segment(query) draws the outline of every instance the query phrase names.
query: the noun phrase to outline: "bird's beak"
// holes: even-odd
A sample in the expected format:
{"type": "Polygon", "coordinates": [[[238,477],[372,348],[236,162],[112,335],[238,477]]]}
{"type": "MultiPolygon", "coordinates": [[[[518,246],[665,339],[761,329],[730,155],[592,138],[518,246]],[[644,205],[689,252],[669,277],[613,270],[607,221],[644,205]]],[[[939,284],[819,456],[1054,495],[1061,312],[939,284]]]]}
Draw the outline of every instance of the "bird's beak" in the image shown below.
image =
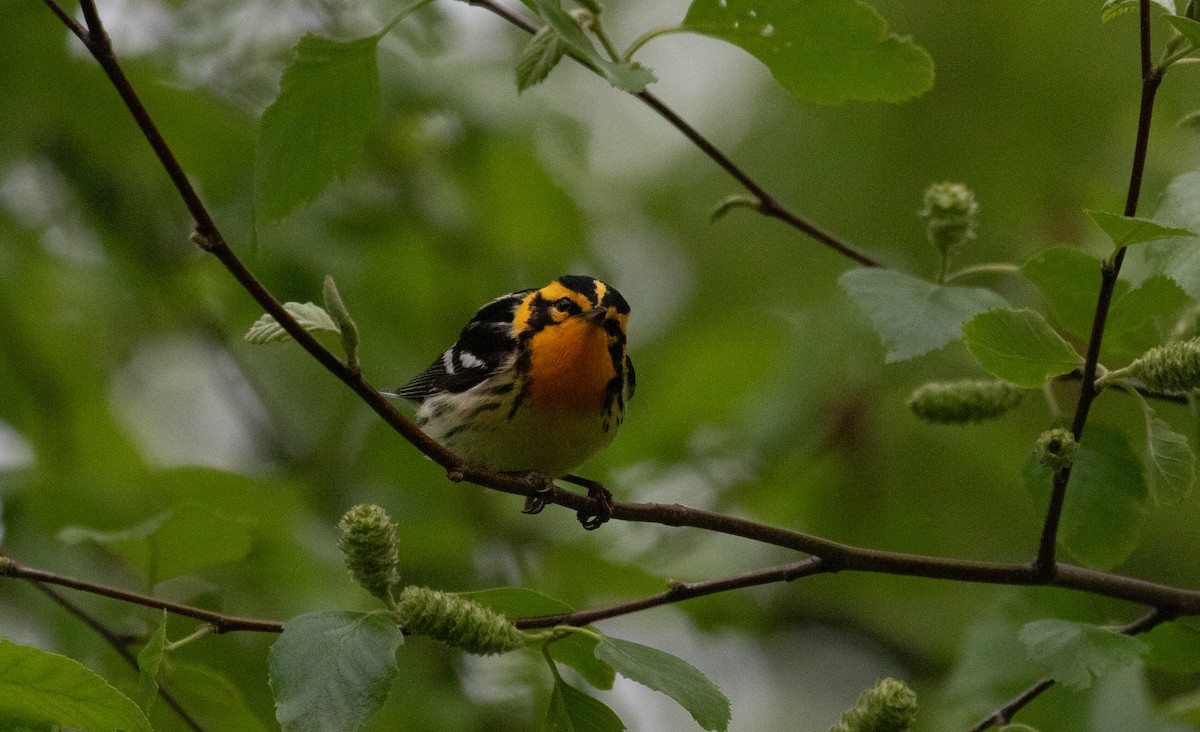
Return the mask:
{"type": "Polygon", "coordinates": [[[600,306],[596,306],[582,313],[582,317],[586,320],[598,326],[602,326],[607,316],[607,308],[600,306]]]}

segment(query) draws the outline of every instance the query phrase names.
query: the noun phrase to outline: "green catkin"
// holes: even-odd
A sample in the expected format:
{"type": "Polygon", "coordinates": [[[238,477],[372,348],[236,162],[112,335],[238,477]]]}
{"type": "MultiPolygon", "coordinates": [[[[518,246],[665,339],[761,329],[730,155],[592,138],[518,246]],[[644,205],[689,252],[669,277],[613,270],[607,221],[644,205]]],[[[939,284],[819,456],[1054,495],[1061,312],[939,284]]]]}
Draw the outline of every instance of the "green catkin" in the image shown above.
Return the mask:
{"type": "Polygon", "coordinates": [[[1015,385],[1003,381],[965,380],[954,382],[939,382],[929,383],[917,388],[910,396],[907,403],[916,416],[927,422],[943,424],[961,424],[986,420],[998,417],[1018,406],[1023,398],[1023,391],[1015,385]]]}
{"type": "Polygon", "coordinates": [[[950,250],[974,238],[976,222],[979,207],[972,190],[960,183],[944,182],[931,185],[924,193],[923,207],[918,213],[926,222],[926,237],[945,257],[950,250]]]}
{"type": "Polygon", "coordinates": [[[391,589],[399,580],[398,569],[398,545],[395,524],[380,506],[367,504],[353,506],[344,514],[338,524],[339,534],[338,548],[344,553],[346,565],[355,582],[375,596],[385,601],[391,601],[391,589]]]}
{"type": "Polygon", "coordinates": [[[1062,428],[1056,428],[1043,432],[1038,438],[1035,445],[1035,451],[1039,461],[1045,467],[1056,470],[1071,466],[1075,458],[1079,446],[1071,432],[1062,428]]]}
{"type": "Polygon", "coordinates": [[[430,637],[467,652],[479,655],[495,655],[529,645],[530,638],[515,627],[502,615],[471,600],[452,594],[424,587],[408,586],[402,591],[396,605],[399,624],[412,635],[430,637]]]}
{"type": "Polygon", "coordinates": [[[1167,392],[1191,392],[1200,390],[1200,337],[1186,341],[1174,342],[1152,348],[1128,367],[1129,374],[1138,378],[1152,391],[1167,392]]]}
{"type": "Polygon", "coordinates": [[[837,726],[831,728],[830,732],[907,732],[915,722],[917,710],[917,699],[915,693],[902,681],[890,678],[886,678],[877,682],[874,687],[863,692],[854,707],[843,714],[841,721],[837,726]]]}

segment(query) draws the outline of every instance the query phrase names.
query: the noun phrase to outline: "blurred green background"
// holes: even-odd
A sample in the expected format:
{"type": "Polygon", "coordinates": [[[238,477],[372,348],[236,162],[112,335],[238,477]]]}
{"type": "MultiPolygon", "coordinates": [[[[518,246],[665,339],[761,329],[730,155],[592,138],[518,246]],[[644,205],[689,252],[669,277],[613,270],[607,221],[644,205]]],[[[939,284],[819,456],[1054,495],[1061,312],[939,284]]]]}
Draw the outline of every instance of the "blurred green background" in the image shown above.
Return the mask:
{"type": "MultiPolygon", "coordinates": [[[[630,332],[639,390],[616,443],[579,472],[605,481],[620,500],[676,502],[752,518],[856,545],[963,558],[1024,562],[1034,554],[1041,513],[1020,479],[1029,446],[1053,416],[1036,397],[1000,422],[958,429],[920,424],[903,405],[909,390],[930,379],[981,376],[960,345],[886,368],[878,339],[835,282],[850,263],[779,223],[739,210],[712,224],[708,213],[738,186],[659,117],[580,68],[564,63],[542,86],[517,95],[512,64],[525,36],[479,8],[443,1],[409,19],[380,46],[384,107],[362,164],[309,208],[276,225],[255,227],[251,205],[254,131],[292,45],[305,31],[346,39],[374,32],[399,7],[384,3],[247,0],[125,0],[100,5],[132,79],[234,248],[280,299],[319,302],[322,277],[332,273],[360,328],[365,375],[379,387],[402,384],[451,342],[477,307],[492,297],[570,273],[591,273],[618,287],[634,307],[630,332]]],[[[187,214],[104,76],[40,2],[0,3],[0,312],[0,493],[4,550],[27,564],[236,613],[282,619],[313,610],[373,607],[345,575],[334,545],[336,519],[355,502],[379,502],[399,522],[404,579],[452,591],[518,584],[587,608],[661,591],[667,578],[701,581],[793,560],[788,552],[691,530],[612,524],[588,534],[562,509],[522,516],[518,499],[450,483],[294,344],[252,348],[240,338],[260,311],[217,262],[190,245],[187,214]],[[90,542],[61,542],[63,527],[121,530],[183,503],[199,503],[251,546],[246,557],[163,582],[90,542]]],[[[1124,199],[1137,112],[1136,18],[1100,23],[1098,2],[922,3],[875,1],[895,32],[913,36],[937,62],[935,89],[909,104],[819,107],[793,101],[751,57],[711,39],[677,35],[650,43],[639,56],[661,79],[651,88],[789,206],[893,267],[928,277],[937,265],[915,212],[928,183],[950,179],[970,184],[981,203],[979,236],[958,262],[1022,261],[1052,244],[1105,248],[1081,209],[1119,210],[1124,199]]],[[[1050,616],[1125,623],[1140,609],[1053,590],[1021,590],[845,573],[714,596],[603,623],[600,629],[680,655],[708,674],[734,702],[733,730],[825,730],[877,676],[905,677],[921,695],[921,730],[963,730],[1038,676],[1023,665],[1015,631],[1023,621],[1050,616]]],[[[480,660],[415,640],[400,650],[401,675],[373,730],[532,730],[547,704],[549,677],[534,654],[480,660]]],[[[271,729],[274,723],[265,667],[270,636],[238,634],[195,642],[172,657],[178,683],[164,682],[215,729],[271,729]]],[[[1136,671],[1107,678],[1098,692],[1051,691],[1019,719],[1054,731],[1154,729],[1110,712],[1185,694],[1197,679],[1136,671]]],[[[137,678],[99,638],[22,582],[0,582],[0,636],[67,654],[129,689],[137,678]]],[[[1198,585],[1196,497],[1148,517],[1141,548],[1117,571],[1168,583],[1198,585]]],[[[1196,135],[1174,123],[1198,105],[1195,70],[1170,74],[1159,97],[1143,199],[1148,212],[1168,180],[1200,162],[1196,135]]],[[[682,709],[638,686],[600,694],[634,730],[696,730],[682,709]]],[[[609,0],[606,24],[622,44],[649,28],[680,21],[688,3],[609,0]]],[[[146,633],[156,615],[106,599],[76,598],[121,633],[146,633]]],[[[968,283],[994,287],[1015,303],[1042,307],[1034,288],[1013,276],[983,275],[968,283]]],[[[1119,396],[1100,400],[1093,418],[1137,430],[1137,405],[1119,396]]],[[[1159,412],[1193,436],[1186,412],[1159,412]]],[[[181,728],[159,705],[156,726],[181,728]]],[[[172,619],[171,638],[195,625],[172,619]]]]}

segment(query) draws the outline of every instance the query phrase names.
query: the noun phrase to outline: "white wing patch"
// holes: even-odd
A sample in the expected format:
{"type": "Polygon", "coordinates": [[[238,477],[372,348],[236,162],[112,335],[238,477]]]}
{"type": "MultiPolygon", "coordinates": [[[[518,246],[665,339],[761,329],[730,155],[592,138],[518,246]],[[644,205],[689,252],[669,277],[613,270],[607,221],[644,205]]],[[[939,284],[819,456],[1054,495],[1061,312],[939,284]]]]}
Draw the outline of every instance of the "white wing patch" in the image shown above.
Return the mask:
{"type": "Polygon", "coordinates": [[[485,366],[484,362],[468,351],[464,350],[460,350],[458,354],[460,364],[465,368],[472,369],[485,366]]]}
{"type": "Polygon", "coordinates": [[[445,372],[449,375],[455,375],[455,370],[453,362],[453,349],[448,349],[443,353],[442,360],[445,372]]]}

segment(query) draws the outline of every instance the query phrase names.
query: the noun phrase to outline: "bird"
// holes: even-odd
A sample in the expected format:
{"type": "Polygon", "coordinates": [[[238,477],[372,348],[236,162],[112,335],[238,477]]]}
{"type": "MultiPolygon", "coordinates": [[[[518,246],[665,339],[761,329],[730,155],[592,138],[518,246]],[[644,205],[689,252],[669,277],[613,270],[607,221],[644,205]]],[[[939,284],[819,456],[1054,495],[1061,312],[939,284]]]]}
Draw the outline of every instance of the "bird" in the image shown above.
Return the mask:
{"type": "MultiPolygon", "coordinates": [[[[594,513],[581,511],[579,518],[585,528],[594,529],[612,517],[612,494],[600,484],[574,475],[570,472],[613,441],[636,387],[636,374],[627,349],[628,302],[614,287],[587,275],[563,275],[542,288],[518,290],[492,300],[481,307],[462,330],[457,341],[407,384],[383,393],[416,403],[416,426],[461,459],[496,472],[560,478],[587,488],[597,507],[594,513]]],[[[532,496],[524,509],[535,514],[543,504],[532,496]]]]}

